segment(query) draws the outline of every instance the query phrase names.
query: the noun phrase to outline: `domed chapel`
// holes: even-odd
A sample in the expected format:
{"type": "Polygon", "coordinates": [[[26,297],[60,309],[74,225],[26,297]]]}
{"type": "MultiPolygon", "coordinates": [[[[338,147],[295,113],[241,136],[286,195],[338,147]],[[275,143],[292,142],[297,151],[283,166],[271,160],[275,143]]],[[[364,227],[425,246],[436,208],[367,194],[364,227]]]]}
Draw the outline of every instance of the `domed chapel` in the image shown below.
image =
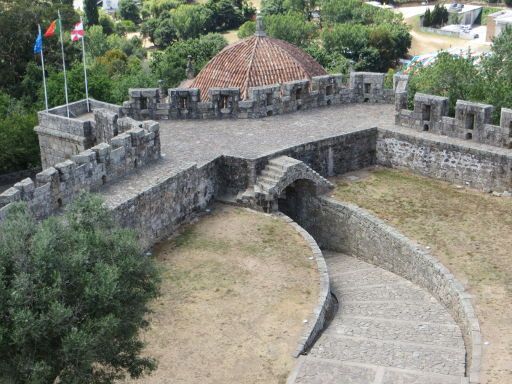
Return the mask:
{"type": "Polygon", "coordinates": [[[240,88],[240,100],[245,100],[249,97],[248,92],[249,88],[283,83],[298,80],[310,80],[315,76],[327,75],[325,69],[308,54],[299,48],[285,41],[268,37],[264,30],[261,16],[258,16],[256,22],[256,30],[254,35],[226,47],[209,61],[194,79],[188,83],[188,88],[199,88],[202,101],[208,100],[209,96],[208,89],[213,88],[240,88]]]}

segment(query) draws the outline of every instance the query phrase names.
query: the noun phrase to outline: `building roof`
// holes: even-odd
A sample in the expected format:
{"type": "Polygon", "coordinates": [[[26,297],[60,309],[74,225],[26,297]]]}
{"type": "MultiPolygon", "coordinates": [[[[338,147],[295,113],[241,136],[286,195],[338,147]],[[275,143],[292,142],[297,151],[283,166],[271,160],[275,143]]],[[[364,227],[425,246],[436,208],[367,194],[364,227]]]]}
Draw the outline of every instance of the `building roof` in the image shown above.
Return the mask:
{"type": "Polygon", "coordinates": [[[199,88],[202,100],[208,100],[208,89],[213,88],[240,88],[240,99],[248,99],[248,88],[260,86],[278,84],[295,80],[310,80],[314,76],[327,75],[325,69],[309,55],[299,48],[285,41],[267,37],[262,28],[260,19],[258,17],[256,33],[252,36],[230,45],[226,47],[208,62],[188,87],[193,88],[199,88]]]}

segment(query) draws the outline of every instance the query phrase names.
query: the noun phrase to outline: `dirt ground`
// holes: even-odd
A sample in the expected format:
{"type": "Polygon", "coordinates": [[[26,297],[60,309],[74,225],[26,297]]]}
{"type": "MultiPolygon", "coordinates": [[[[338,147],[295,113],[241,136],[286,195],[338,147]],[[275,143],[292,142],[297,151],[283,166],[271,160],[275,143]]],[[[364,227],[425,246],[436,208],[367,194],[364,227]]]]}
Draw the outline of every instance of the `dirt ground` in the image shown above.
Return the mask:
{"type": "Polygon", "coordinates": [[[333,195],[340,200],[354,203],[372,212],[406,235],[431,248],[433,252],[452,272],[474,297],[474,303],[482,330],[484,346],[482,383],[493,384],[512,384],[512,198],[500,197],[423,177],[404,171],[378,168],[350,174],[334,180],[337,186],[333,195]]]}
{"type": "Polygon", "coordinates": [[[311,252],[303,238],[288,225],[273,217],[239,208],[219,205],[210,214],[189,227],[178,237],[159,244],[154,251],[163,273],[162,295],[153,305],[154,312],[149,318],[151,326],[142,338],[148,343],[145,353],[158,359],[158,368],[151,376],[128,382],[140,384],[159,383],[223,383],[284,383],[295,362],[291,355],[296,348],[304,327],[304,320],[311,321],[319,290],[319,278],[315,262],[309,259],[311,252]]]}
{"type": "Polygon", "coordinates": [[[480,53],[490,51],[490,44],[483,43],[475,40],[468,40],[431,33],[422,32],[419,27],[419,20],[418,15],[404,19],[407,24],[411,25],[412,29],[410,33],[412,37],[412,44],[409,53],[411,56],[432,53],[442,50],[446,50],[452,48],[456,48],[465,51],[469,49],[473,52],[480,53]]]}

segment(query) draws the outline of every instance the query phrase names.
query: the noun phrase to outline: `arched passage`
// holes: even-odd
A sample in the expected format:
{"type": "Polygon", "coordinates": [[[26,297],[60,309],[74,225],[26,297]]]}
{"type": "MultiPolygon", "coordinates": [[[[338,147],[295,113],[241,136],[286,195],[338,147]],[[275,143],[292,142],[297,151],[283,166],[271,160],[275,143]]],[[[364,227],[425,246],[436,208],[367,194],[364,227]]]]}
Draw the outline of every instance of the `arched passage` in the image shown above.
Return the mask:
{"type": "Polygon", "coordinates": [[[297,222],[303,213],[304,205],[308,199],[316,195],[316,186],[313,181],[306,179],[300,179],[293,182],[283,189],[277,200],[277,209],[297,222]]]}

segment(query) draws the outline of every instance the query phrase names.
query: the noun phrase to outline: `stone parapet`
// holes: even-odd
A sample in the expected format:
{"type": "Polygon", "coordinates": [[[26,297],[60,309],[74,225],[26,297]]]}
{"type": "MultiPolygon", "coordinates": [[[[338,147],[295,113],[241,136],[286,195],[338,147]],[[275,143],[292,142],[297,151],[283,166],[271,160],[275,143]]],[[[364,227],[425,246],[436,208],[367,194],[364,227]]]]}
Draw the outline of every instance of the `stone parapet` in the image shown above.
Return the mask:
{"type": "Polygon", "coordinates": [[[56,212],[63,206],[72,201],[75,196],[83,191],[94,191],[106,183],[121,178],[136,168],[159,159],[160,151],[159,124],[153,121],[146,121],[142,123],[130,119],[124,122],[124,131],[111,139],[111,143],[101,143],[74,155],[70,158],[45,169],[36,175],[35,180],[27,178],[17,183],[12,187],[0,194],[0,220],[2,219],[11,204],[20,201],[26,202],[37,219],[43,219],[56,212]]]}
{"type": "Polygon", "coordinates": [[[199,88],[173,88],[168,90],[168,98],[159,88],[137,89],[129,89],[130,99],[123,103],[123,113],[138,120],[147,118],[158,119],[211,119],[234,118],[259,118],[329,105],[360,102],[383,103],[394,103],[394,90],[384,88],[385,73],[355,72],[350,75],[349,87],[343,84],[343,78],[341,74],[317,76],[310,80],[299,80],[278,84],[248,88],[249,99],[241,101],[239,88],[213,88],[208,90],[208,101],[202,101],[199,88]]]}
{"type": "Polygon", "coordinates": [[[398,92],[395,101],[395,124],[412,129],[476,142],[499,147],[512,148],[512,110],[502,107],[500,125],[491,125],[491,117],[494,107],[490,105],[467,101],[457,100],[455,108],[455,117],[449,117],[448,112],[448,98],[426,94],[418,93],[414,94],[414,110],[407,109],[407,91],[398,92]]]}

